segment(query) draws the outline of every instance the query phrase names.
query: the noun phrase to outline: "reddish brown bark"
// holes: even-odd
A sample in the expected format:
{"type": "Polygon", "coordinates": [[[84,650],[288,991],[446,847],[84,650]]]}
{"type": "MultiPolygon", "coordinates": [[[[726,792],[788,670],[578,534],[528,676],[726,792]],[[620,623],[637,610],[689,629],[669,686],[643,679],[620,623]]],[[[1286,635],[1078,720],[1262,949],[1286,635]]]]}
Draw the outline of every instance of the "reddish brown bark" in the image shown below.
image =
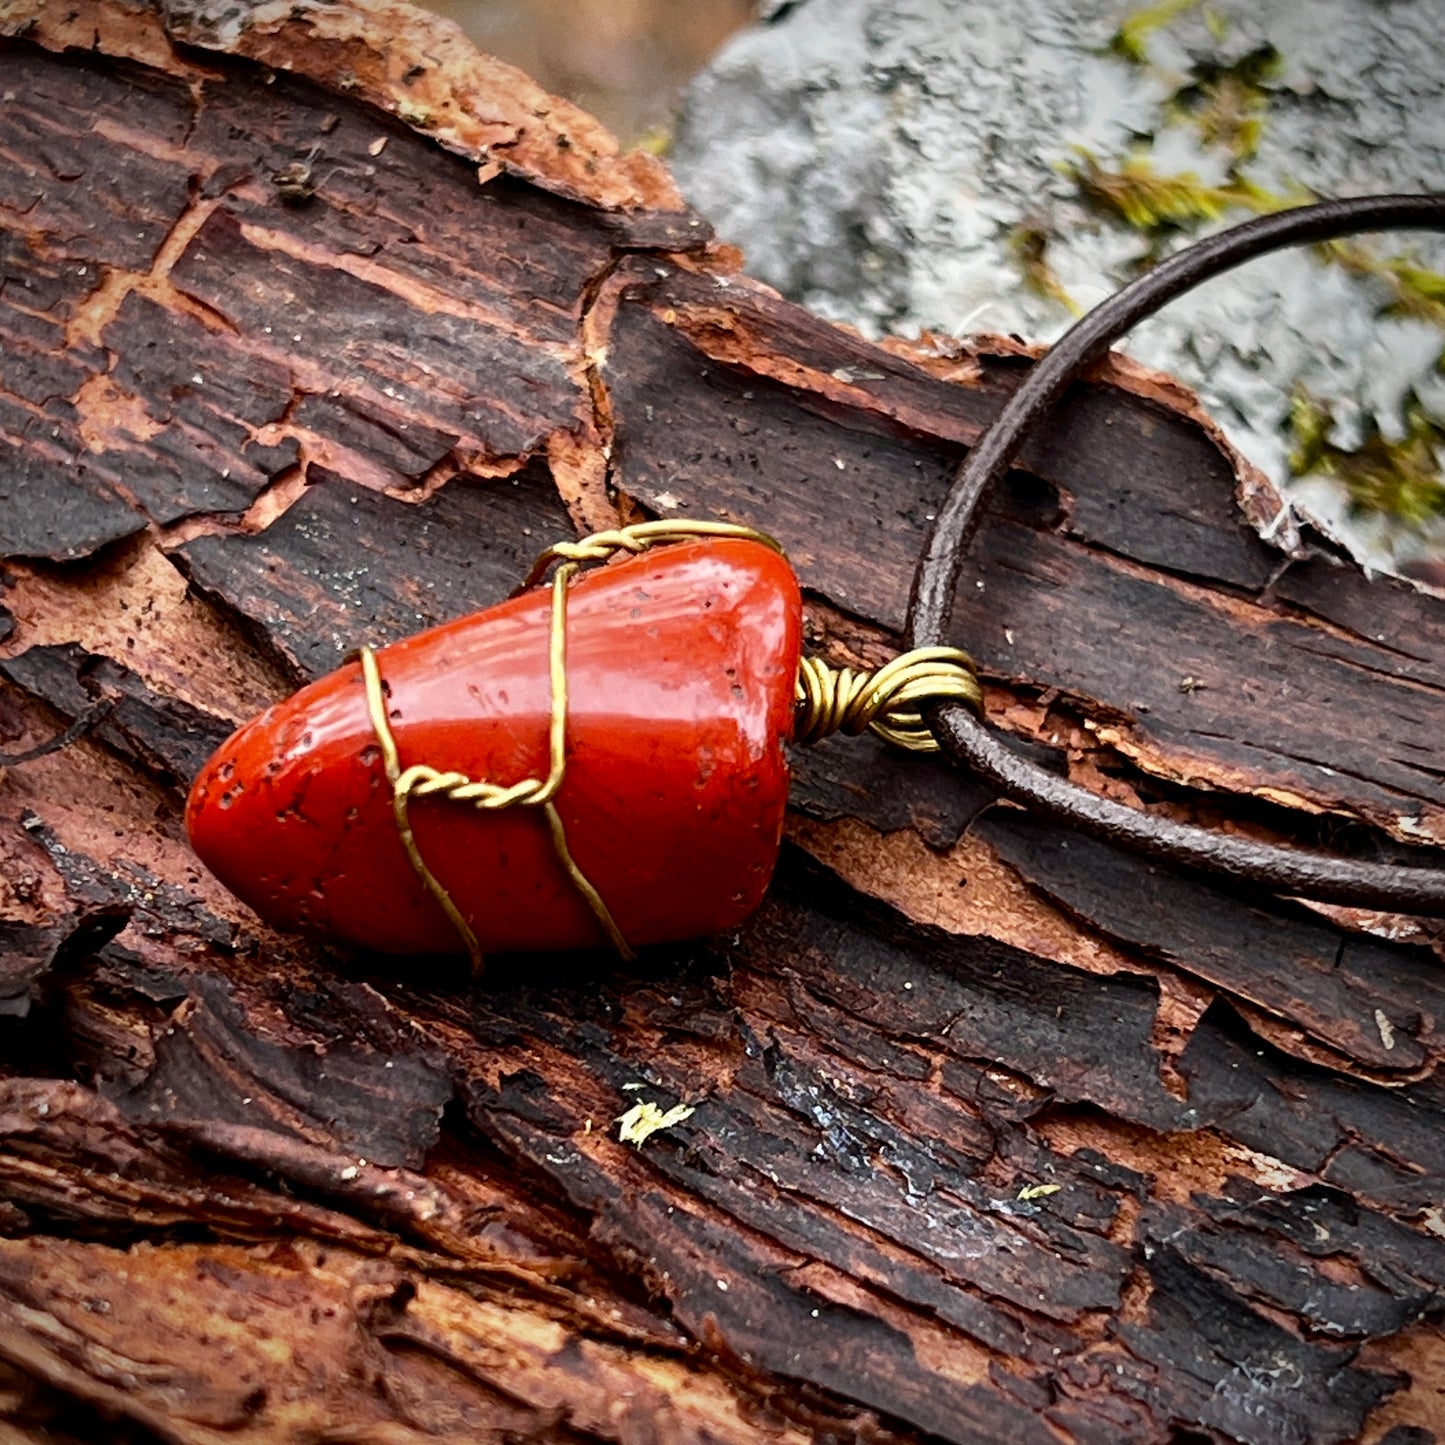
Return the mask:
{"type": "MultiPolygon", "coordinates": [[[[480,988],[455,961],[362,958],[267,932],[196,866],[179,827],[186,782],[232,724],[341,657],[503,597],[548,539],[628,514],[724,516],[777,534],[808,590],[810,644],[838,660],[885,656],[903,616],[912,560],[952,469],[1025,364],[1008,344],[865,344],[750,283],[647,159],[621,157],[594,123],[415,12],[378,3],[323,8],[11,4],[0,59],[0,544],[4,565],[0,750],[19,754],[85,717],[86,737],[4,772],[0,795],[0,1417],[17,1439],[236,1441],[613,1440],[1425,1441],[1445,1417],[1442,985],[1435,925],[1240,896],[1116,854],[993,801],[947,765],[840,740],[799,758],[785,861],[760,915],[738,933],[623,965],[595,955],[495,964],[480,988]],[[641,1100],[695,1111],[639,1148],[619,1143],[616,1117],[641,1100]]],[[[958,637],[983,663],[995,723],[1094,787],[1213,823],[1383,855],[1445,838],[1445,604],[1317,553],[1289,559],[1257,535],[1276,501],[1175,387],[1118,362],[1073,395],[983,526],[962,591],[958,637]]]]}

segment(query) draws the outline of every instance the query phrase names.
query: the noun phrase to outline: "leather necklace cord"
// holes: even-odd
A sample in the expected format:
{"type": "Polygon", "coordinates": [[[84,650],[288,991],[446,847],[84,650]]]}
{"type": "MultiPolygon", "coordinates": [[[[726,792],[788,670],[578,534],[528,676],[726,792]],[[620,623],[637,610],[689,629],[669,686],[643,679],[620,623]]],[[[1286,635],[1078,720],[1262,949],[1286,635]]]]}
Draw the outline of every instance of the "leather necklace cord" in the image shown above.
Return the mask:
{"type": "MultiPolygon", "coordinates": [[[[908,619],[908,645],[914,649],[948,644],[964,556],[980,522],[983,502],[1007,472],[1025,438],[1084,369],[1138,323],[1192,288],[1249,260],[1275,250],[1369,231],[1399,229],[1445,231],[1445,193],[1335,199],[1261,217],[1213,235],[1172,255],[1101,304],[1068,331],[1032,369],[964,461],[938,514],[915,573],[908,619]]],[[[996,785],[1004,796],[1027,804],[1034,812],[1132,851],[1257,888],[1324,901],[1445,916],[1445,869],[1367,862],[1258,842],[1161,817],[1109,800],[1041,768],[1001,742],[967,708],[945,701],[924,706],[924,715],[942,750],[958,764],[996,785]]]]}

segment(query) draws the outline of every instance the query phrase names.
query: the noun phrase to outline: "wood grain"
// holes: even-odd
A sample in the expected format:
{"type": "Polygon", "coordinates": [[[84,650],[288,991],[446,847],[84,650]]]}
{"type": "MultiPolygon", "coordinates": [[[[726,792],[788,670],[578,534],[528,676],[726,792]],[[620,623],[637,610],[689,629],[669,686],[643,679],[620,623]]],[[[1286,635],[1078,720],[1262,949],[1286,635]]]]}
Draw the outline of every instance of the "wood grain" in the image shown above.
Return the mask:
{"type": "MultiPolygon", "coordinates": [[[[843,739],[798,760],[790,843],[764,908],[736,934],[643,956],[492,960],[481,985],[458,959],[381,960],[271,933],[205,875],[186,849],[179,812],[188,779],[230,725],[346,654],[504,597],[546,543],[598,517],[700,514],[756,524],[784,541],[807,590],[809,645],[839,661],[876,662],[896,643],[915,553],[953,467],[1015,385],[1028,358],[1003,341],[869,344],[753,284],[678,199],[665,172],[421,13],[378,0],[310,10],[79,2],[7,10],[0,67],[0,753],[24,753],[105,704],[83,739],[0,773],[0,1423],[16,1441],[756,1441],[1425,1443],[1445,1418],[1442,1003],[1438,925],[1230,894],[1001,808],[970,778],[843,739]],[[694,1111],[638,1148],[618,1141],[617,1116],[642,1100],[694,1111]]],[[[980,532],[959,601],[959,638],[982,662],[994,721],[1046,763],[1143,806],[1375,856],[1445,840],[1445,603],[1313,551],[1287,555],[1259,537],[1278,498],[1240,468],[1187,394],[1116,359],[1078,389],[1029,451],[980,532]]]]}

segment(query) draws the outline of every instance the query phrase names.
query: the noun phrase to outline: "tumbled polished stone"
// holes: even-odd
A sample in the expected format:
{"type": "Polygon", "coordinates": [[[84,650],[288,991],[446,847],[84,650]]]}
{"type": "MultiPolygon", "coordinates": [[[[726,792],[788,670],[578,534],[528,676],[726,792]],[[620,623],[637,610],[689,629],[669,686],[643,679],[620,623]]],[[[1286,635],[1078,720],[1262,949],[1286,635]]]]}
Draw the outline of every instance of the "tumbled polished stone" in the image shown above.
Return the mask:
{"type": "MultiPolygon", "coordinates": [[[[799,585],[784,558],[752,540],[682,542],[583,573],[569,587],[566,631],[568,691],[566,778],[555,800],[573,857],[633,946],[707,934],[736,925],[758,905],[779,850],[788,785],[785,745],[792,732],[801,629],[799,585]]],[[[269,923],[392,953],[457,951],[460,937],[409,863],[399,837],[383,756],[369,717],[361,667],[353,661],[277,705],[235,733],[207,764],[192,788],[186,818],[194,850],[225,884],[269,923]]],[[[542,588],[388,646],[377,653],[402,768],[420,763],[502,785],[548,773],[550,588],[542,588]]],[[[603,942],[601,926],[558,860],[543,811],[521,805],[494,812],[440,797],[414,798],[409,811],[419,850],[487,951],[570,948],[603,942]]]]}

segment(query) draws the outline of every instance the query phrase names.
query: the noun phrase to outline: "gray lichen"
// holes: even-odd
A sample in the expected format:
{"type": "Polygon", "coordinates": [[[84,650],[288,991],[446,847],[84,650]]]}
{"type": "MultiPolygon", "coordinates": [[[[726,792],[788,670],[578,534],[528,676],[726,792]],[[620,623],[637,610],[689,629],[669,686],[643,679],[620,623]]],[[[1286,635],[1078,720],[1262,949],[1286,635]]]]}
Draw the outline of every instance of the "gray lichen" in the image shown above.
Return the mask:
{"type": "MultiPolygon", "coordinates": [[[[1002,331],[1045,341],[1157,256],[1206,230],[1311,196],[1445,188],[1445,81],[1437,0],[1168,0],[1145,7],[1085,0],[800,0],[734,40],[690,89],[678,128],[672,163],[689,198],[746,251],[749,271],[818,312],[875,333],[1002,331]]],[[[1366,238],[1335,251],[1273,255],[1182,300],[1130,338],[1131,353],[1192,383],[1244,453],[1277,479],[1325,530],[1344,536],[1376,565],[1407,565],[1445,542],[1442,512],[1419,508],[1408,518],[1378,509],[1390,487],[1351,493],[1346,455],[1368,448],[1371,475],[1399,454],[1418,489],[1445,415],[1445,245],[1438,236],[1366,238]],[[1298,435],[1302,395],[1326,423],[1313,451],[1298,435]],[[1290,463],[1324,468],[1296,477],[1290,463]]]]}

